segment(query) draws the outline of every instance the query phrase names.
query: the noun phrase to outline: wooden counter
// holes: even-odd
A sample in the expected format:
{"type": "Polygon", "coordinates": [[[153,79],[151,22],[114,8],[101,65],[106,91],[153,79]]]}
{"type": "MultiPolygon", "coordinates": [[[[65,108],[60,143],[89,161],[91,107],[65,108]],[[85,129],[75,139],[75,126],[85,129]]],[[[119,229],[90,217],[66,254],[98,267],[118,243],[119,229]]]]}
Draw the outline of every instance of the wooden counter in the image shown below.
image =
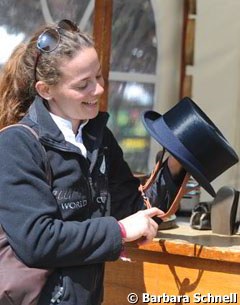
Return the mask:
{"type": "Polygon", "coordinates": [[[213,234],[211,230],[203,231],[191,229],[188,224],[181,224],[176,228],[159,232],[157,238],[152,242],[144,246],[138,247],[137,244],[129,244],[126,249],[127,255],[133,262],[127,262],[119,261],[106,264],[105,289],[105,297],[104,305],[126,305],[130,304],[127,299],[128,293],[136,293],[139,298],[138,304],[154,304],[158,303],[177,304],[205,304],[220,303],[217,297],[221,297],[222,304],[240,304],[240,235],[226,236],[213,234]],[[152,297],[152,301],[146,302],[143,298],[143,293],[149,293],[152,297]],[[158,295],[158,299],[154,297],[158,295]]]}

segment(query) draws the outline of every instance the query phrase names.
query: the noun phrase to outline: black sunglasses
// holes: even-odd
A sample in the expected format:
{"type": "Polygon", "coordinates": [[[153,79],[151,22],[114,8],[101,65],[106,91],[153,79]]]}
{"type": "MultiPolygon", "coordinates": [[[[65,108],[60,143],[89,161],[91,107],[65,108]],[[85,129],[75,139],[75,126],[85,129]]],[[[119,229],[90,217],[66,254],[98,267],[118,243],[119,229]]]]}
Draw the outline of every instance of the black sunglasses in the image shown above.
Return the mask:
{"type": "Polygon", "coordinates": [[[34,74],[35,82],[37,81],[36,74],[37,65],[40,57],[41,53],[49,53],[55,50],[58,46],[60,42],[61,38],[61,34],[62,30],[72,32],[80,32],[80,31],[76,24],[69,20],[65,19],[60,21],[59,22],[56,28],[51,28],[47,29],[40,34],[37,40],[37,49],[41,52],[38,52],[35,62],[34,67],[34,74]]]}

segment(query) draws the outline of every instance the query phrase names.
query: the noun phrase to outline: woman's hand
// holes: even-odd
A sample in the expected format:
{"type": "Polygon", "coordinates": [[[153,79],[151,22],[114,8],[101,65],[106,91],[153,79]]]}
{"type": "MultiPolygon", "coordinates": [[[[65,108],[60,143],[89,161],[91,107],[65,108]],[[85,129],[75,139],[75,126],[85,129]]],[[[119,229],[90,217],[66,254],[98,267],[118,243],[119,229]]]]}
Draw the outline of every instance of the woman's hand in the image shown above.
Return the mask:
{"type": "Polygon", "coordinates": [[[126,237],[122,239],[125,242],[129,242],[137,240],[141,238],[143,238],[140,243],[145,243],[150,241],[156,236],[158,228],[158,224],[151,218],[155,216],[156,216],[160,217],[164,215],[164,212],[159,209],[155,207],[148,209],[139,211],[136,213],[119,221],[124,227],[126,232],[126,237]]]}

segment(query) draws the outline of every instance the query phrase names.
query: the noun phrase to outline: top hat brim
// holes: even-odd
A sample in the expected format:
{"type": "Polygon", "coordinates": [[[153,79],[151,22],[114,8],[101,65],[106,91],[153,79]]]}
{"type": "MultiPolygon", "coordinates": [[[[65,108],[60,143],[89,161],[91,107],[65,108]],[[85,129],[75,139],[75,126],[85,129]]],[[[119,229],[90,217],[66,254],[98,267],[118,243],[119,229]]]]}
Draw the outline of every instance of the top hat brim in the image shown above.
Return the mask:
{"type": "Polygon", "coordinates": [[[142,120],[145,127],[153,138],[159,143],[174,157],[179,161],[185,170],[191,174],[194,179],[198,182],[200,186],[204,188],[211,196],[215,197],[216,195],[215,191],[210,183],[204,174],[204,170],[201,165],[196,159],[184,146],[181,142],[172,132],[164,121],[163,116],[158,113],[154,111],[145,111],[142,115],[142,120]],[[157,131],[154,123],[157,118],[158,122],[157,131]]]}

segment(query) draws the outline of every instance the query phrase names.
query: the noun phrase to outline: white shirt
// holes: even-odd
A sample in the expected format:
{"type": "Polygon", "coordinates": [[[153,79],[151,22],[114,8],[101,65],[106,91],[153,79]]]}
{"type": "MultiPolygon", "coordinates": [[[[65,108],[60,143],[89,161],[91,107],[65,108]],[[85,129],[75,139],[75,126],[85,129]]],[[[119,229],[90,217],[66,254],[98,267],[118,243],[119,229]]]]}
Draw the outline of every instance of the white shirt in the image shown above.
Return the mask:
{"type": "Polygon", "coordinates": [[[81,150],[82,155],[86,158],[87,158],[87,152],[86,148],[83,143],[82,136],[82,129],[88,122],[88,120],[81,124],[79,127],[77,135],[75,135],[72,129],[72,125],[71,121],[64,119],[52,113],[50,113],[51,116],[54,121],[62,133],[66,141],[71,143],[76,146],[81,150]]]}

